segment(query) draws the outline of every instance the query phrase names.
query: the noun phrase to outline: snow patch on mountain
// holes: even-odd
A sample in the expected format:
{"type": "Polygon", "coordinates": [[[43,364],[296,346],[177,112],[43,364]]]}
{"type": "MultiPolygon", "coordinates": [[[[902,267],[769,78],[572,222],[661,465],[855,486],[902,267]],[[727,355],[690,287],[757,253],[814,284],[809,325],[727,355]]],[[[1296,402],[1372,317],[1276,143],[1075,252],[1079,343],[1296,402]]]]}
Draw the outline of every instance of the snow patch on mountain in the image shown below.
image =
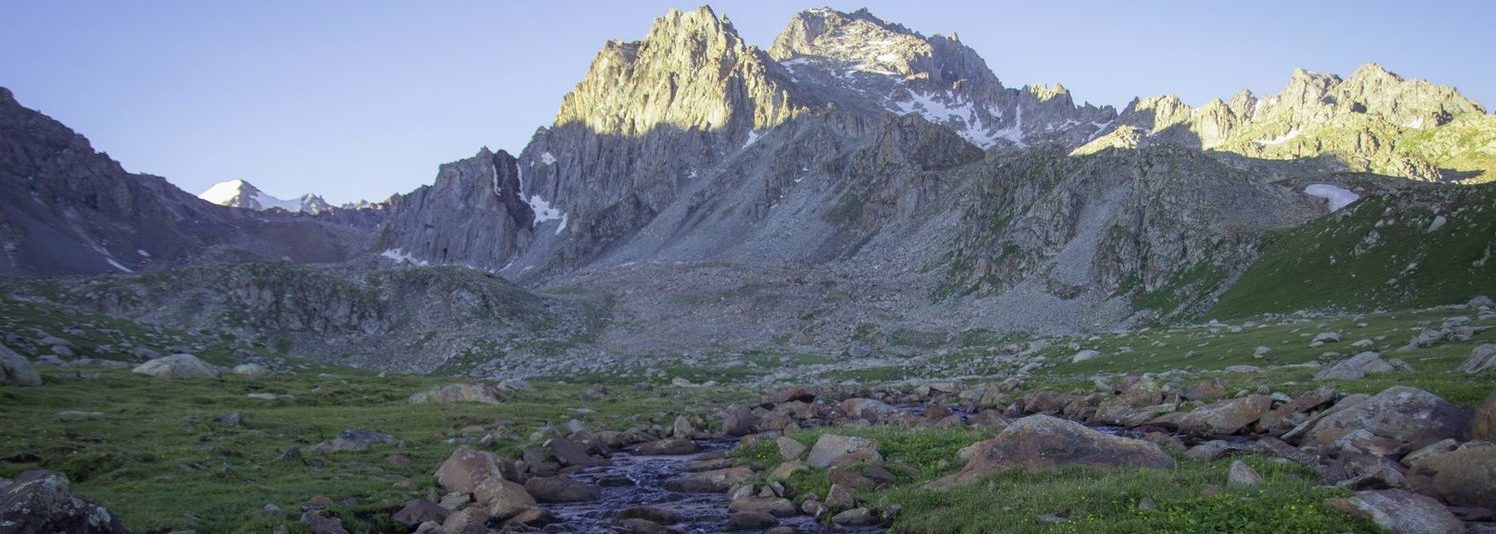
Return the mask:
{"type": "Polygon", "coordinates": [[[1336,211],[1356,201],[1361,197],[1358,194],[1339,186],[1331,184],[1313,184],[1306,187],[1304,191],[1308,195],[1326,199],[1330,211],[1336,211]]]}
{"type": "Polygon", "coordinates": [[[410,253],[398,248],[393,248],[382,251],[379,256],[395,261],[398,264],[409,264],[419,266],[428,266],[429,262],[416,258],[410,253]]]}
{"type": "Polygon", "coordinates": [[[1256,143],[1261,146],[1270,146],[1282,144],[1297,137],[1302,133],[1302,128],[1296,127],[1281,136],[1269,139],[1262,139],[1254,141],[1256,143]]]}

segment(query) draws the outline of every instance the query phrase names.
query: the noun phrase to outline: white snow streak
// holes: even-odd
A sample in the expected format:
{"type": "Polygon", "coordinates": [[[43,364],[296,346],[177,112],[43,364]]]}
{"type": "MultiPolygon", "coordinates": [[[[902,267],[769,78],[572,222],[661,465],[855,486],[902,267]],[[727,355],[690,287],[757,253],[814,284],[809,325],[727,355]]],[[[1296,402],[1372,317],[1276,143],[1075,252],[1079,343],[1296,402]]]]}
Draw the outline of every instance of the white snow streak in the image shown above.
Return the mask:
{"type": "Polygon", "coordinates": [[[1306,187],[1304,192],[1309,195],[1326,199],[1331,212],[1336,211],[1358,200],[1359,195],[1349,190],[1339,186],[1330,184],[1313,184],[1306,187]]]}

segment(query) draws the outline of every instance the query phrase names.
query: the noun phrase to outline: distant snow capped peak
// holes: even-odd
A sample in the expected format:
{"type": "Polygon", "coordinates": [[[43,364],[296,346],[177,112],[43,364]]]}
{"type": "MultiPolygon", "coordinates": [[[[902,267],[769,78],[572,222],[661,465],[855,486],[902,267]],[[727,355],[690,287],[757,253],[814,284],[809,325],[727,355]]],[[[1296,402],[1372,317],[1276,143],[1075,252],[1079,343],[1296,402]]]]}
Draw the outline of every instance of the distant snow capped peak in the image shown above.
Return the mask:
{"type": "Polygon", "coordinates": [[[202,199],[218,205],[262,211],[277,209],[293,212],[317,214],[334,208],[318,195],[307,194],[288,200],[271,196],[248,182],[241,179],[219,182],[197,196],[202,199]]]}

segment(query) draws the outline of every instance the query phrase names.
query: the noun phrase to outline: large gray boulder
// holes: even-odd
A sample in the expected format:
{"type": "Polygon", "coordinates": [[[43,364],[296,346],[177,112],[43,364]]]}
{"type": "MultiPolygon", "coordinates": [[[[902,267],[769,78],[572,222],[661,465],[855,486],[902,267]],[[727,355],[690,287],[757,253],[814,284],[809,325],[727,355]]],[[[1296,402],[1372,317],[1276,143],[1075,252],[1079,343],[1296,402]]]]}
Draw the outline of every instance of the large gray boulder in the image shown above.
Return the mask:
{"type": "Polygon", "coordinates": [[[1452,451],[1425,455],[1410,463],[1410,469],[1407,476],[1408,480],[1420,493],[1437,497],[1451,505],[1473,507],[1487,507],[1496,506],[1496,444],[1483,441],[1471,441],[1452,451]]]}
{"type": "Polygon", "coordinates": [[[68,533],[128,533],[122,522],[105,508],[74,493],[66,475],[55,471],[31,470],[22,473],[8,485],[0,486],[0,532],[21,534],[68,533]]]}
{"type": "Polygon", "coordinates": [[[879,445],[877,441],[865,438],[832,434],[822,434],[812,447],[807,458],[806,465],[813,468],[823,468],[839,465],[874,462],[881,462],[882,458],[878,450],[879,445]]]}
{"type": "Polygon", "coordinates": [[[436,403],[440,404],[457,403],[470,403],[499,404],[505,391],[500,386],[486,383],[454,383],[441,386],[437,386],[411,395],[408,399],[409,404],[436,403]]]}
{"type": "Polygon", "coordinates": [[[472,493],[480,484],[491,478],[503,478],[502,471],[497,457],[492,453],[474,450],[462,445],[454,450],[444,462],[440,465],[435,473],[438,485],[449,493],[472,493]]]}
{"type": "Polygon", "coordinates": [[[1475,407],[1470,435],[1471,439],[1483,440],[1492,442],[1496,442],[1496,388],[1475,407]]]}
{"type": "Polygon", "coordinates": [[[1470,411],[1453,405],[1429,392],[1410,387],[1394,386],[1347,408],[1335,410],[1314,423],[1303,436],[1303,444],[1322,447],[1331,445],[1344,436],[1361,428],[1376,436],[1394,439],[1402,444],[1401,452],[1409,452],[1444,439],[1463,439],[1469,429],[1471,418],[1470,411]]]}
{"type": "Polygon", "coordinates": [[[218,378],[222,372],[216,367],[190,354],[182,353],[151,360],[133,368],[132,373],[161,378],[183,379],[188,378],[218,378]]]}
{"type": "Polygon", "coordinates": [[[1382,528],[1393,534],[1459,534],[1465,532],[1464,525],[1445,507],[1431,498],[1401,490],[1359,491],[1351,497],[1326,501],[1329,506],[1369,519],[1382,528]]]}
{"type": "Polygon", "coordinates": [[[1455,371],[1470,374],[1483,374],[1496,371],[1496,344],[1482,344],[1473,349],[1470,357],[1456,367],[1455,371]]]}
{"type": "Polygon", "coordinates": [[[7,347],[0,345],[0,385],[38,386],[42,384],[42,378],[30,361],[7,347]]]}
{"type": "Polygon", "coordinates": [[[1386,373],[1396,370],[1394,366],[1381,358],[1379,353],[1369,351],[1359,353],[1350,358],[1322,369],[1315,374],[1314,380],[1319,381],[1342,380],[1358,380],[1370,374],[1386,373]]]}
{"type": "Polygon", "coordinates": [[[1252,395],[1245,397],[1222,401],[1199,407],[1189,412],[1181,414],[1171,414],[1155,421],[1164,424],[1173,424],[1183,433],[1206,436],[1215,435],[1232,435],[1248,428],[1270,410],[1272,401],[1270,397],[1263,395],[1252,395]]]}
{"type": "Polygon", "coordinates": [[[1036,415],[1016,420],[993,439],[976,444],[972,459],[960,472],[931,483],[928,487],[942,489],[968,484],[989,475],[1011,469],[1047,470],[1071,466],[1081,466],[1110,469],[1126,466],[1138,466],[1156,468],[1174,468],[1176,462],[1158,445],[1145,441],[1106,434],[1075,422],[1048,416],[1036,415]]]}

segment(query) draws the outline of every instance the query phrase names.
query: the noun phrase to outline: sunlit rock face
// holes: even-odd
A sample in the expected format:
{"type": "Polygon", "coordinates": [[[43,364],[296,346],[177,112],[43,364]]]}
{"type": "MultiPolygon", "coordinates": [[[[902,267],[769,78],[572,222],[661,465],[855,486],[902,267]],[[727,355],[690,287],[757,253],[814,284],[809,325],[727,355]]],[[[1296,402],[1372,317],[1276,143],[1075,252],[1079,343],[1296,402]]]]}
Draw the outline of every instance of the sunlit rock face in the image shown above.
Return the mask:
{"type": "Polygon", "coordinates": [[[421,187],[408,194],[398,195],[391,199],[386,223],[375,245],[383,261],[405,264],[457,264],[491,271],[511,261],[530,242],[536,212],[520,195],[516,159],[503,151],[494,153],[485,148],[473,157],[442,165],[434,184],[421,187]]]}

